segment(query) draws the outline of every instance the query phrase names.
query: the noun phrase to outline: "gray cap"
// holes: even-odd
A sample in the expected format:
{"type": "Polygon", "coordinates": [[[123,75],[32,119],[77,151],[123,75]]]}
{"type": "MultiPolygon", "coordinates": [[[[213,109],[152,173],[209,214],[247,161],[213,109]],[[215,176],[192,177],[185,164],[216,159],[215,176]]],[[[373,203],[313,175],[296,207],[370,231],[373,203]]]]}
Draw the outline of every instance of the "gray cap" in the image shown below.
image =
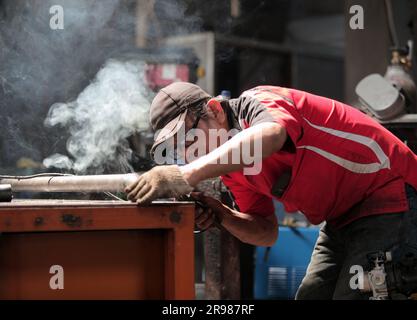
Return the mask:
{"type": "Polygon", "coordinates": [[[158,131],[160,130],[151,149],[152,154],[157,146],[176,134],[184,122],[188,110],[196,105],[207,102],[211,97],[210,95],[198,86],[194,84],[186,82],[175,82],[161,89],[152,102],[150,109],[150,122],[153,130],[158,131]]]}

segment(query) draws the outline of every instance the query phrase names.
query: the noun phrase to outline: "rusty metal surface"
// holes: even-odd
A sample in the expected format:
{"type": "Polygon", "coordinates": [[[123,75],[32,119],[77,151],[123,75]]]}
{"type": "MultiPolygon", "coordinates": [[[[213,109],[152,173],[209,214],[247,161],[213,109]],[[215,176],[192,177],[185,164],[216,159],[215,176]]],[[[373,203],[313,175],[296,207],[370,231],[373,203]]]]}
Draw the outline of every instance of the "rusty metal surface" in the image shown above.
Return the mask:
{"type": "MultiPolygon", "coordinates": [[[[42,207],[134,207],[140,207],[135,203],[130,201],[110,200],[72,200],[50,199],[15,199],[9,202],[0,203],[0,208],[16,208],[31,207],[35,208],[42,207]]],[[[184,201],[153,201],[151,205],[141,207],[158,206],[169,206],[192,205],[194,204],[194,202],[184,201]]]]}
{"type": "Polygon", "coordinates": [[[164,250],[165,242],[162,230],[133,230],[123,231],[111,230],[99,232],[56,232],[34,233],[17,233],[3,234],[0,243],[0,299],[140,299],[165,299],[164,258],[164,250]],[[49,271],[52,265],[60,265],[63,269],[63,290],[52,290],[49,285],[52,275],[49,271]]]}
{"type": "Polygon", "coordinates": [[[57,200],[23,200],[0,205],[0,232],[15,232],[82,230],[98,230],[160,228],[176,228],[186,226],[192,226],[191,233],[194,226],[194,203],[186,202],[161,202],[145,206],[138,206],[134,203],[114,201],[79,201],[57,200]]]}
{"type": "Polygon", "coordinates": [[[17,200],[0,207],[0,298],[11,299],[153,299],[157,298],[178,299],[191,299],[195,298],[194,285],[194,204],[189,202],[177,202],[165,201],[142,207],[130,202],[106,201],[30,200],[17,200]],[[61,263],[68,272],[65,293],[48,288],[49,266],[61,263]],[[16,281],[16,279],[30,279],[30,281],[16,281]]]}

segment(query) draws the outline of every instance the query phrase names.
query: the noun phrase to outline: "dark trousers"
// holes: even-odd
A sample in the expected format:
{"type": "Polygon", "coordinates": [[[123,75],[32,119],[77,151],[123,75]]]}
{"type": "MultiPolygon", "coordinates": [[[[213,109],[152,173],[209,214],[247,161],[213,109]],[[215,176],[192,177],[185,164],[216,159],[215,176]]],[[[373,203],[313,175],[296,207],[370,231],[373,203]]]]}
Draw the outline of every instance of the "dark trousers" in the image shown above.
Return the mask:
{"type": "Polygon", "coordinates": [[[396,246],[408,246],[417,248],[417,193],[411,186],[405,185],[410,209],[406,212],[400,213],[394,213],[365,217],[357,220],[342,228],[336,230],[327,224],[322,227],[305,276],[296,294],[296,299],[369,299],[370,294],[361,292],[360,290],[351,288],[350,281],[354,274],[350,273],[352,265],[360,265],[366,270],[369,263],[366,254],[377,251],[387,251],[396,246]]]}

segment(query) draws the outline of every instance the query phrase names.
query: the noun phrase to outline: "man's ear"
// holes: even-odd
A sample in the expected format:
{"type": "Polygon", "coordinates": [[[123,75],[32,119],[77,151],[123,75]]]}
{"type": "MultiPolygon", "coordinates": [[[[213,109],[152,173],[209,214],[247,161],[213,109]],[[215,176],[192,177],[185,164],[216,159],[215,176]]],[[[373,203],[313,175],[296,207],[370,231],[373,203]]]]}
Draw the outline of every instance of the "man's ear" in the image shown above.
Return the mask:
{"type": "Polygon", "coordinates": [[[215,98],[211,98],[207,103],[207,108],[210,113],[212,113],[214,118],[221,124],[223,124],[226,120],[226,116],[222,106],[221,105],[220,101],[219,101],[215,98]]]}

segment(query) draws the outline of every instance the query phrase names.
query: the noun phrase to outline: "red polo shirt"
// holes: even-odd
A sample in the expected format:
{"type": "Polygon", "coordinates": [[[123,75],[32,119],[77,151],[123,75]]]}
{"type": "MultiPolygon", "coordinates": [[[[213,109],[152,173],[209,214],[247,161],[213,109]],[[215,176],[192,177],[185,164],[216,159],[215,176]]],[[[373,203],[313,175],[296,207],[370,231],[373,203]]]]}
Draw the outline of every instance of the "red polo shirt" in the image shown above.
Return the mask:
{"type": "Polygon", "coordinates": [[[417,189],[417,157],[406,145],[381,125],[358,110],[337,101],[296,90],[269,86],[261,86],[244,92],[239,98],[230,100],[230,105],[236,120],[242,129],[264,122],[277,122],[287,130],[288,139],[283,149],[263,160],[261,173],[254,175],[244,175],[242,171],[229,174],[222,177],[224,184],[230,189],[241,212],[265,216],[275,213],[272,198],[282,202],[287,212],[301,211],[311,223],[316,224],[326,221],[339,227],[347,224],[361,217],[377,214],[401,212],[409,209],[405,193],[405,182],[417,189]],[[271,194],[271,189],[285,171],[290,176],[289,183],[281,196],[276,197],[271,194]]]}

